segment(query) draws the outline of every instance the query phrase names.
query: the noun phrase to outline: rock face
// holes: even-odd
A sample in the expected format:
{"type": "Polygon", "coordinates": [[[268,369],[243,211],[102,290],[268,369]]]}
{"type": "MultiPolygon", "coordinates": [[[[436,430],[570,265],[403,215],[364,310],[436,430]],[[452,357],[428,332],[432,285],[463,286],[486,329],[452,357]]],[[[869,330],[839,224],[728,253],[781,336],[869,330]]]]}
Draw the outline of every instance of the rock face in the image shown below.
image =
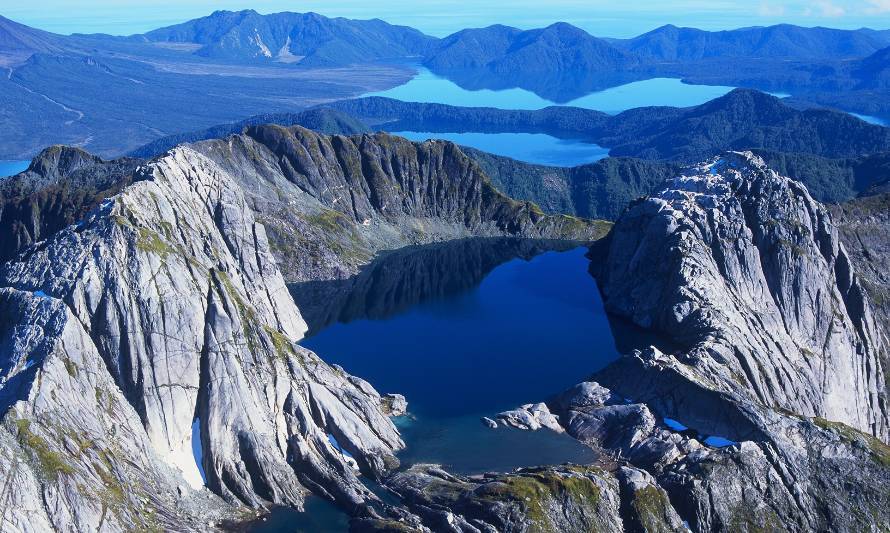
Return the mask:
{"type": "Polygon", "coordinates": [[[44,239],[65,227],[76,222],[106,198],[115,194],[132,181],[134,172],[141,160],[126,158],[113,161],[104,161],[77,148],[55,146],[46,149],[38,155],[24,173],[0,181],[0,262],[8,260],[27,246],[44,239]]]}
{"type": "MultiPolygon", "coordinates": [[[[855,199],[845,203],[830,206],[833,218],[839,229],[839,236],[854,266],[861,284],[867,294],[878,323],[885,332],[890,330],[890,194],[883,193],[855,199]]],[[[890,360],[884,359],[883,366],[886,386],[890,386],[890,360]]]]}
{"type": "Polygon", "coordinates": [[[381,409],[381,397],[365,382],[327,365],[312,353],[295,345],[307,328],[278,271],[262,225],[256,221],[239,184],[217,164],[185,146],[139,169],[135,182],[91,211],[84,220],[29,248],[2,268],[2,351],[3,461],[17,476],[22,521],[58,529],[123,529],[138,523],[169,529],[189,529],[199,511],[191,511],[181,502],[204,496],[229,509],[273,503],[300,506],[308,489],[331,498],[358,513],[374,496],[359,482],[344,455],[331,445],[331,436],[354,457],[363,473],[376,478],[397,463],[392,454],[403,445],[395,428],[381,409]]]}
{"type": "Polygon", "coordinates": [[[356,136],[324,136],[300,127],[269,126],[249,127],[243,135],[194,144],[193,148],[216,162],[249,191],[248,202],[268,230],[274,254],[288,282],[349,277],[380,250],[471,236],[502,236],[590,241],[605,235],[609,225],[563,215],[547,216],[533,203],[514,201],[498,191],[479,167],[454,144],[440,141],[417,143],[382,133],[356,136]]]}
{"type": "MultiPolygon", "coordinates": [[[[567,465],[556,467],[521,469],[515,473],[503,475],[491,474],[469,477],[451,475],[435,465],[416,465],[406,471],[398,473],[389,480],[387,486],[401,497],[432,531],[454,532],[583,531],[608,532],[622,530],[619,512],[619,485],[615,478],[597,467],[567,465]]],[[[358,530],[390,531],[391,524],[364,520],[358,530]]]]}
{"type": "MultiPolygon", "coordinates": [[[[649,511],[641,518],[645,531],[662,530],[667,526],[678,527],[677,515],[684,517],[694,531],[785,530],[816,531],[820,530],[857,531],[887,524],[886,511],[890,499],[884,487],[890,478],[890,447],[874,437],[855,430],[843,424],[783,414],[743,400],[734,409],[746,414],[746,423],[758,428],[761,433],[741,443],[698,433],[674,420],[658,417],[643,403],[631,403],[595,382],[585,382],[548,401],[571,435],[623,462],[614,472],[624,485],[622,505],[635,505],[649,511]],[[650,496],[642,501],[667,502],[653,511],[650,506],[626,502],[631,493],[650,496]]],[[[675,384],[675,397],[682,398],[694,385],[675,384]]],[[[625,382],[633,382],[637,376],[625,375],[625,382]]]]}
{"type": "Polygon", "coordinates": [[[616,224],[597,275],[607,310],[665,335],[682,348],[677,354],[638,358],[634,368],[654,377],[639,379],[640,385],[620,392],[639,401],[653,402],[665,416],[686,417],[701,429],[723,433],[725,428],[701,426],[713,422],[713,404],[681,404],[669,394],[672,381],[692,382],[698,388],[804,414],[838,421],[885,439],[888,435],[888,411],[882,365],[887,347],[884,335],[877,327],[861,285],[828,212],[797,183],[776,174],[750,153],[729,153],[692,169],[667,184],[663,191],[631,206],[616,224]]]}
{"type": "MultiPolygon", "coordinates": [[[[500,422],[523,429],[540,430],[544,419],[600,452],[603,480],[619,488],[616,530],[641,531],[757,531],[874,531],[888,528],[890,457],[887,435],[883,366],[885,342],[829,213],[799,185],[775,174],[751,154],[725,154],[667,183],[663,191],[632,206],[618,221],[611,236],[597,245],[592,256],[604,258],[597,271],[607,308],[669,338],[670,352],[653,347],[633,351],[586,381],[546,401],[497,415],[500,422]]],[[[412,509],[432,501],[465,519],[484,501],[473,491],[435,483],[413,470],[396,476],[395,487],[410,479],[422,498],[406,498],[412,509]]],[[[507,530],[527,519],[535,510],[524,506],[507,530]]]]}

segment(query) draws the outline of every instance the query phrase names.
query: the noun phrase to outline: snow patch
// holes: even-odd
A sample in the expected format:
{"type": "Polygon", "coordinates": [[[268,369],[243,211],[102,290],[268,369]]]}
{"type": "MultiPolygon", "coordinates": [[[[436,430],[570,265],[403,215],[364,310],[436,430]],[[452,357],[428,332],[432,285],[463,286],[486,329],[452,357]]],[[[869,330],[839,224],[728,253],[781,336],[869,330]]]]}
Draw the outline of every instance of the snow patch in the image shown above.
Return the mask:
{"type": "Polygon", "coordinates": [[[193,422],[190,434],[186,434],[180,443],[178,448],[170,450],[164,457],[167,463],[179,469],[184,478],[193,489],[199,490],[205,486],[206,480],[202,464],[202,447],[200,433],[200,420],[196,417],[193,422]]]}
{"type": "Polygon", "coordinates": [[[336,452],[340,453],[346,463],[350,465],[354,470],[358,471],[359,467],[357,462],[353,456],[347,451],[342,448],[339,444],[334,435],[329,433],[328,436],[329,443],[336,452]]]}

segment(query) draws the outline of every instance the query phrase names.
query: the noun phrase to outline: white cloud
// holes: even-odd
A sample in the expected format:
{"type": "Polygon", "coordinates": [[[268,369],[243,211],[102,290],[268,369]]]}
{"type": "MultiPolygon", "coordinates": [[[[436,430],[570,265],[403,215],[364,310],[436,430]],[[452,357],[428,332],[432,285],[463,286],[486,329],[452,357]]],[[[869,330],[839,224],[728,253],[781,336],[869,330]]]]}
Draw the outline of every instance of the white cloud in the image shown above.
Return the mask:
{"type": "MultiPolygon", "coordinates": [[[[766,2],[762,2],[758,9],[758,15],[765,17],[780,17],[785,15],[786,11],[784,5],[778,5],[770,4],[766,2]]],[[[890,2],[890,0],[886,0],[886,1],[890,2]]]]}
{"type": "Polygon", "coordinates": [[[865,9],[865,13],[874,14],[886,13],[890,12],[890,0],[867,0],[867,4],[870,6],[865,9]]]}
{"type": "MultiPolygon", "coordinates": [[[[808,7],[804,9],[802,14],[807,17],[816,16],[826,18],[838,18],[843,16],[847,13],[844,8],[833,3],[829,0],[821,0],[813,3],[814,8],[808,7]]],[[[879,0],[877,1],[884,2],[888,0],[879,0]]]]}

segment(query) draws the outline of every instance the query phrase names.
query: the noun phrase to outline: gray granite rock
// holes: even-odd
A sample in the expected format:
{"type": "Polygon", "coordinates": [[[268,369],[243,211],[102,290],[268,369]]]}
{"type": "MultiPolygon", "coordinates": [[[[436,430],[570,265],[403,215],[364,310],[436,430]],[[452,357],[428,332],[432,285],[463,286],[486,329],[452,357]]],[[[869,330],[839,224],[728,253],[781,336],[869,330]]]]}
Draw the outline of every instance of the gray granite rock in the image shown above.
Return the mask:
{"type": "Polygon", "coordinates": [[[248,193],[247,200],[267,229],[274,254],[288,282],[344,278],[354,274],[379,251],[470,236],[547,238],[591,241],[604,236],[610,225],[563,215],[547,216],[536,205],[511,199],[496,189],[475,161],[453,143],[441,141],[414,142],[384,133],[349,136],[325,136],[300,127],[265,126],[249,127],[243,134],[224,139],[197,143],[192,147],[225,168],[248,193]]]}
{"type": "MultiPolygon", "coordinates": [[[[646,368],[654,372],[675,373],[706,388],[809,416],[819,416],[838,421],[883,438],[888,437],[888,411],[882,365],[887,347],[884,336],[877,328],[869,305],[827,210],[811,198],[803,185],[778,175],[751,153],[728,153],[691,169],[666,184],[662,191],[632,205],[617,222],[597,274],[607,310],[667,336],[682,349],[648,360],[646,368]]],[[[663,390],[626,391],[607,380],[606,385],[638,401],[654,400],[663,390]]],[[[662,399],[659,410],[666,414],[680,410],[662,399]]],[[[690,403],[682,408],[687,417],[696,406],[690,403]]]]}
{"type": "Polygon", "coordinates": [[[7,304],[4,345],[14,349],[5,370],[2,392],[7,445],[17,441],[22,450],[5,458],[27,457],[52,475],[22,472],[21,508],[61,529],[95,530],[104,522],[109,529],[124,529],[138,517],[156,516],[162,526],[182,519],[186,530],[192,515],[179,509],[181,502],[213,493],[230,514],[242,506],[300,505],[309,490],[334,499],[348,509],[358,509],[377,498],[358,480],[346,457],[331,445],[329,434],[353,457],[364,474],[376,478],[397,464],[394,452],[404,446],[397,431],[381,408],[381,397],[366,383],[322,362],[315,354],[297,345],[306,328],[276,266],[263,226],[256,222],[238,183],[215,163],[190,148],[180,148],[138,170],[138,180],[91,212],[82,223],[62,230],[3,266],[0,280],[12,302],[25,298],[39,310],[14,313],[7,304]],[[193,445],[203,452],[199,462],[193,454],[193,445]]]}

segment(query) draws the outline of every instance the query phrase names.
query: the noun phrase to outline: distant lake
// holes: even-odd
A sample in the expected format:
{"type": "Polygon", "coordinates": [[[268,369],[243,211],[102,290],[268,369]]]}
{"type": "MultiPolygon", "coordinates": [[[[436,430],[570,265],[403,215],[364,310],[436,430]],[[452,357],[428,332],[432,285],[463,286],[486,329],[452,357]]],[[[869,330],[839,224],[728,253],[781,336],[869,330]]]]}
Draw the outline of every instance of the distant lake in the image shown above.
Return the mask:
{"type": "MultiPolygon", "coordinates": [[[[529,90],[516,88],[500,90],[483,89],[479,90],[464,89],[457,84],[422,67],[418,67],[418,74],[406,84],[384,91],[369,93],[364,96],[379,96],[414,102],[438,103],[466,107],[486,107],[533,110],[556,105],[575,106],[614,114],[629,109],[647,106],[671,106],[686,107],[703,103],[728,93],[733,87],[684,84],[678,79],[658,78],[630,83],[597,92],[560,104],[542,97],[529,90]]],[[[542,134],[506,133],[501,134],[473,133],[436,133],[400,131],[395,133],[414,140],[443,139],[491,153],[531,163],[559,166],[573,166],[593,162],[608,155],[608,149],[581,141],[562,140],[542,134]]]]}
{"type": "Polygon", "coordinates": [[[434,74],[421,66],[416,77],[405,84],[385,91],[370,93],[364,96],[382,96],[404,101],[437,103],[468,107],[491,107],[505,109],[538,109],[555,105],[571,106],[597,110],[609,113],[616,113],[632,108],[650,106],[663,106],[686,107],[701,104],[730,92],[735,87],[684,84],[680,79],[666,78],[657,78],[629,83],[589,94],[562,104],[546,99],[528,90],[516,88],[500,90],[483,89],[479,90],[468,90],[445,78],[434,74]]]}
{"type": "Polygon", "coordinates": [[[401,131],[396,131],[391,133],[416,141],[424,141],[430,139],[444,139],[460,145],[472,147],[487,152],[537,164],[568,167],[591,163],[608,156],[609,150],[598,145],[576,140],[566,140],[543,134],[513,133],[440,133],[401,131]]]}
{"type": "Polygon", "coordinates": [[[24,171],[29,167],[31,161],[0,160],[0,178],[12,176],[24,171]]]}

